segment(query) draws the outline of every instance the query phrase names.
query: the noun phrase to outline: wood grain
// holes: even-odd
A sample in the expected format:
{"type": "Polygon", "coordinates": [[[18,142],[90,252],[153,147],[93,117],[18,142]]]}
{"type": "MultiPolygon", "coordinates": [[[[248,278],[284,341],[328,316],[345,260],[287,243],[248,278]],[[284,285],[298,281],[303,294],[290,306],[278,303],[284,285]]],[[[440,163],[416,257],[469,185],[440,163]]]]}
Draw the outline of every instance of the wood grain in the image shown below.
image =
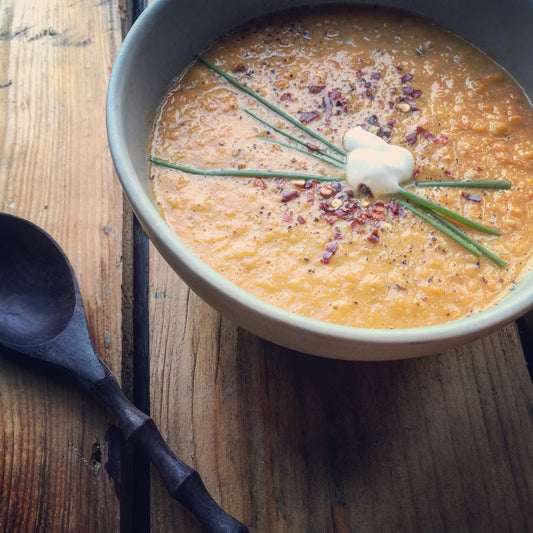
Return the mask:
{"type": "MultiPolygon", "coordinates": [[[[347,532],[406,531],[435,532],[502,531],[525,532],[533,530],[533,392],[516,327],[512,325],[470,345],[446,353],[418,359],[385,363],[357,363],[322,359],[293,352],[264,341],[234,326],[195,296],[152,249],[151,314],[152,415],[177,453],[197,467],[214,496],[227,510],[249,525],[252,532],[347,532]]],[[[193,532],[201,530],[178,504],[169,505],[157,476],[153,475],[152,532],[193,532]]]]}
{"type": "MultiPolygon", "coordinates": [[[[174,451],[198,469],[214,498],[257,533],[434,532],[533,532],[533,391],[514,324],[484,339],[454,351],[420,359],[373,364],[326,360],[286,350],[245,332],[197,298],[151,248],[150,308],[151,354],[151,412],[174,451]]],[[[130,213],[123,209],[121,192],[109,158],[104,121],[105,94],[112,61],[118,49],[128,7],[126,0],[48,0],[4,0],[0,5],[0,110],[5,128],[0,128],[0,203],[2,210],[28,218],[46,228],[64,247],[78,276],[97,349],[118,375],[129,375],[133,365],[122,355],[131,351],[130,324],[132,274],[123,264],[131,259],[130,213]]],[[[138,531],[131,516],[120,516],[117,476],[121,442],[112,423],[91,401],[37,369],[23,368],[12,355],[3,352],[0,356],[0,531],[8,533],[138,531]]],[[[200,533],[196,520],[169,498],[156,473],[152,471],[151,532],[200,533]]]]}
{"type": "MultiPolygon", "coordinates": [[[[0,206],[3,211],[27,218],[45,228],[64,248],[72,263],[83,293],[90,327],[99,353],[120,377],[121,369],[122,196],[109,154],[105,126],[105,97],[110,70],[121,40],[121,25],[116,2],[112,1],[4,0],[0,5],[0,110],[3,126],[0,130],[0,206]]],[[[119,505],[113,480],[108,474],[107,465],[115,478],[119,468],[120,443],[106,415],[88,398],[36,371],[28,370],[4,354],[0,359],[0,532],[110,532],[119,530],[119,505]]]]}

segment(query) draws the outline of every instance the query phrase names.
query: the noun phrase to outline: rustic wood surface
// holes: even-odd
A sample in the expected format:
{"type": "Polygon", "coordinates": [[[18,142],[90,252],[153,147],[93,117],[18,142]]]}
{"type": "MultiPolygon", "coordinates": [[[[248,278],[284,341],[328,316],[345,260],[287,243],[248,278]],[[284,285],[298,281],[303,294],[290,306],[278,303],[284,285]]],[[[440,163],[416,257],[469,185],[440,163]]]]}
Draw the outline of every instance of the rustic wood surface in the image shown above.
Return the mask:
{"type": "MultiPolygon", "coordinates": [[[[150,412],[175,452],[198,469],[214,498],[255,533],[434,532],[533,532],[533,389],[516,324],[472,344],[450,352],[419,359],[381,363],[356,363],[322,359],[283,349],[245,332],[207,306],[174,274],[152,247],[147,301],[132,302],[134,273],[142,267],[133,253],[129,211],[123,208],[120,189],[109,156],[104,121],[105,93],[112,62],[120,44],[122,19],[132,9],[118,1],[0,0],[0,109],[5,127],[0,130],[0,208],[43,225],[64,247],[79,278],[96,346],[133,396],[133,383],[143,387],[142,373],[148,361],[129,361],[132,342],[130,311],[149,303],[150,372],[140,396],[150,391],[150,412]]],[[[0,533],[67,532],[201,533],[195,519],[168,496],[155,471],[151,473],[151,496],[136,469],[123,471],[122,485],[116,484],[119,458],[129,465],[111,420],[87,397],[20,364],[6,353],[0,355],[0,533]],[[135,518],[143,509],[151,511],[151,527],[135,518]]],[[[521,324],[531,336],[531,317],[521,324]]]]}
{"type": "MultiPolygon", "coordinates": [[[[450,352],[419,359],[380,363],[356,363],[316,358],[277,347],[237,328],[196,297],[152,249],[150,302],[152,413],[175,450],[200,470],[209,489],[228,510],[249,525],[252,532],[392,532],[533,531],[533,390],[516,327],[512,325],[480,341],[450,352]]],[[[152,531],[201,532],[182,507],[164,502],[164,490],[155,474],[152,502],[152,531]]]]}
{"type": "MultiPolygon", "coordinates": [[[[36,0],[0,0],[0,207],[2,211],[27,218],[46,229],[64,248],[72,263],[83,293],[90,326],[98,351],[120,378],[122,361],[121,287],[122,271],[122,194],[114,172],[107,144],[105,125],[105,98],[110,70],[122,38],[121,21],[117,4],[96,1],[36,0]]],[[[119,532],[119,502],[115,493],[121,443],[108,417],[88,398],[34,370],[28,370],[12,358],[0,357],[0,531],[11,533],[58,532],[119,532]]]]}

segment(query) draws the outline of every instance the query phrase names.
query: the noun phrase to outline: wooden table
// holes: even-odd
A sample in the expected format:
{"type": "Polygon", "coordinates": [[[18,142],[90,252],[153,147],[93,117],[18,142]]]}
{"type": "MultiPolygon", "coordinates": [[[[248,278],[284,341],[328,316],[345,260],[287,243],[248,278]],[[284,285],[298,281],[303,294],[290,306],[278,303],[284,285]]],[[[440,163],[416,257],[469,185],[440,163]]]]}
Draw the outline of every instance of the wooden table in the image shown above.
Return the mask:
{"type": "MultiPolygon", "coordinates": [[[[192,294],[136,229],[114,172],[107,144],[104,113],[107,82],[123,33],[130,24],[133,6],[122,0],[1,0],[0,5],[0,147],[0,204],[2,211],[25,217],[47,229],[67,251],[80,282],[92,332],[98,351],[122,381],[126,393],[151,414],[178,455],[198,469],[211,493],[226,509],[258,533],[533,531],[533,388],[524,356],[533,353],[531,315],[520,323],[522,339],[516,323],[461,349],[420,359],[376,364],[327,360],[292,352],[264,341],[236,327],[192,294]]],[[[123,442],[112,420],[87,396],[0,353],[0,531],[5,533],[64,532],[201,532],[194,518],[166,494],[157,474],[123,442]]]]}

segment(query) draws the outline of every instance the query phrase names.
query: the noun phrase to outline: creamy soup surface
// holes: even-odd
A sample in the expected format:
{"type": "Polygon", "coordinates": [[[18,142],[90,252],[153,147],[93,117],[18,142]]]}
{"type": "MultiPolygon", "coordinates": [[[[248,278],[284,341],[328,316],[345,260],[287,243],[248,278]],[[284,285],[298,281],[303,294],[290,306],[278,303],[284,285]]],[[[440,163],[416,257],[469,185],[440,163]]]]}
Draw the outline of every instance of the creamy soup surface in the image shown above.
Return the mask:
{"type": "MultiPolygon", "coordinates": [[[[350,190],[344,182],[330,183],[273,178],[204,176],[195,175],[152,164],[150,170],[154,196],[165,220],[192,251],[222,275],[266,302],[308,317],[355,327],[402,328],[437,324],[466,317],[484,310],[513,289],[528,269],[532,254],[533,226],[533,109],[523,91],[503,70],[473,46],[427,22],[406,14],[378,9],[331,8],[327,11],[307,10],[280,15],[248,25],[216,43],[201,56],[340,147],[345,131],[359,125],[390,143],[408,148],[414,157],[416,181],[496,179],[511,181],[511,190],[486,190],[414,187],[409,190],[500,231],[501,236],[490,236],[466,228],[466,232],[508,263],[502,269],[484,257],[477,258],[389,197],[369,197],[350,190]]],[[[343,170],[295,150],[267,141],[273,139],[291,142],[248,114],[244,109],[314,145],[318,144],[204,65],[196,62],[170,87],[154,126],[150,154],[179,164],[207,170],[234,169],[293,171],[342,177],[343,170]]]]}

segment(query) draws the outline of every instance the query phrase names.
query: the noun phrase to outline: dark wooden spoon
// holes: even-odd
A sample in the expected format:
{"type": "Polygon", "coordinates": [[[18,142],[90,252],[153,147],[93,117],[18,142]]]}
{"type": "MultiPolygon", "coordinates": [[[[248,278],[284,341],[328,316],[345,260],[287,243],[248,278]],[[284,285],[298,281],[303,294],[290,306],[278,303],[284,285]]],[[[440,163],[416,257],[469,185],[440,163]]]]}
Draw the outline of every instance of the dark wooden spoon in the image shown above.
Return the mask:
{"type": "Polygon", "coordinates": [[[69,261],[55,241],[40,228],[25,220],[8,214],[0,213],[0,344],[12,350],[48,364],[67,374],[107,406],[116,418],[127,439],[144,451],[159,471],[170,495],[195,514],[209,533],[247,533],[247,528],[220,508],[207,491],[198,473],[174,455],[164,441],[152,419],[132,405],[123,394],[115,377],[97,354],[91,339],[79,288],[69,261]]]}

